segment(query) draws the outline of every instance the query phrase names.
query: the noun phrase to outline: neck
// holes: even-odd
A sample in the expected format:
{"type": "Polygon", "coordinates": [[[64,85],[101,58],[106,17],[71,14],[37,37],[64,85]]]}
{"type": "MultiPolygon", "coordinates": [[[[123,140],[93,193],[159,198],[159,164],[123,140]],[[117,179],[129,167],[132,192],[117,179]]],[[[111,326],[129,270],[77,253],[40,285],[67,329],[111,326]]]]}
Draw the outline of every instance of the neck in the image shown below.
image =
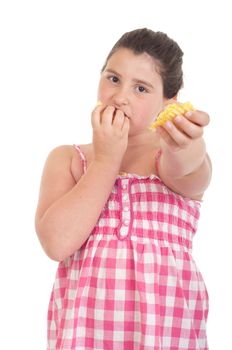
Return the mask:
{"type": "Polygon", "coordinates": [[[130,135],[128,138],[128,144],[127,151],[133,151],[137,149],[152,148],[158,147],[158,141],[157,134],[153,132],[149,131],[150,132],[145,132],[141,134],[135,135],[130,135]]]}
{"type": "Polygon", "coordinates": [[[128,139],[128,146],[123,158],[121,165],[121,171],[123,172],[136,173],[142,175],[149,175],[155,172],[154,165],[154,158],[156,150],[158,150],[159,146],[159,139],[156,133],[152,132],[148,132],[150,133],[135,135],[130,135],[128,139]]]}

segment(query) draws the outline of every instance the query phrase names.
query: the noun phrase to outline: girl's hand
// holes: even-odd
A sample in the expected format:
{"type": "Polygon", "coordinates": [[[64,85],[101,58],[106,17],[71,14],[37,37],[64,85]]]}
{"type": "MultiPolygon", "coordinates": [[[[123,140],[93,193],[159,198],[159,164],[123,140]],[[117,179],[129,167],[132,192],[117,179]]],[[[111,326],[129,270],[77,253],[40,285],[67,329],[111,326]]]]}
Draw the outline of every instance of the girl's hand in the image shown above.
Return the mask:
{"type": "Polygon", "coordinates": [[[106,162],[112,164],[116,164],[120,166],[123,156],[127,148],[128,142],[129,124],[129,120],[121,110],[119,110],[112,106],[106,106],[100,105],[95,108],[92,114],[93,139],[94,153],[94,159],[102,162],[106,162]]]}
{"type": "Polygon", "coordinates": [[[171,121],[166,122],[163,126],[157,127],[157,131],[161,137],[164,142],[164,145],[174,152],[184,149],[191,145],[193,141],[202,137],[204,128],[209,122],[209,117],[207,113],[200,111],[196,110],[194,111],[185,113],[185,115],[180,115],[176,117],[171,121]]]}

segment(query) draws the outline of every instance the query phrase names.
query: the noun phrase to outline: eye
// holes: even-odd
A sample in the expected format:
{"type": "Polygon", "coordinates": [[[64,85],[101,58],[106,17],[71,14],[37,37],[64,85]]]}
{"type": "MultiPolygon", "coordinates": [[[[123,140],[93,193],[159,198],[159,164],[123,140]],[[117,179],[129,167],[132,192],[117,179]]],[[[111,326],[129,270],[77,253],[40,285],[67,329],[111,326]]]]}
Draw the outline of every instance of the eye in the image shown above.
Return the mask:
{"type": "Polygon", "coordinates": [[[112,83],[116,83],[120,80],[116,77],[118,76],[109,76],[108,78],[112,83]]]}
{"type": "Polygon", "coordinates": [[[143,93],[144,93],[148,92],[147,89],[142,86],[137,86],[136,88],[138,92],[143,93]]]}

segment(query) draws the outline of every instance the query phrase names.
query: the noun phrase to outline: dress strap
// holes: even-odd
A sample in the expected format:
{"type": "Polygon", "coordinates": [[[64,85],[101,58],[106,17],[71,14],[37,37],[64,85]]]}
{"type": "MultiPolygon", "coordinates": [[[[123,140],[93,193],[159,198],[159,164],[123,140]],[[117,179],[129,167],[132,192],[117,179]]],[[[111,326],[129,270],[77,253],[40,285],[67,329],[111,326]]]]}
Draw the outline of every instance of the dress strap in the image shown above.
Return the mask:
{"type": "Polygon", "coordinates": [[[74,145],[74,147],[77,151],[81,159],[82,163],[82,165],[84,173],[86,172],[87,166],[87,162],[86,158],[84,154],[80,148],[79,146],[74,144],[73,147],[74,145]]]}

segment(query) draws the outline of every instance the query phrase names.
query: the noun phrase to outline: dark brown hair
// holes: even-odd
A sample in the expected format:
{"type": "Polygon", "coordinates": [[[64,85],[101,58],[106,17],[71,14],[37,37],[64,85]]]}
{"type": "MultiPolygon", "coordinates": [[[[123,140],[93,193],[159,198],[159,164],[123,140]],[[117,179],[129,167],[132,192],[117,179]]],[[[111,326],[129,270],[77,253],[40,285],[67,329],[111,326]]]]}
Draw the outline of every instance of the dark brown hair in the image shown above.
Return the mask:
{"type": "Polygon", "coordinates": [[[132,50],[134,54],[148,53],[153,58],[158,66],[158,72],[162,78],[163,84],[164,97],[169,98],[176,96],[178,92],[183,85],[183,80],[182,61],[183,53],[178,44],[164,33],[159,31],[155,32],[146,28],[138,29],[125,33],[115,44],[108,55],[105,63],[102,69],[102,72],[104,70],[110,57],[120,48],[126,48],[132,50]]]}

